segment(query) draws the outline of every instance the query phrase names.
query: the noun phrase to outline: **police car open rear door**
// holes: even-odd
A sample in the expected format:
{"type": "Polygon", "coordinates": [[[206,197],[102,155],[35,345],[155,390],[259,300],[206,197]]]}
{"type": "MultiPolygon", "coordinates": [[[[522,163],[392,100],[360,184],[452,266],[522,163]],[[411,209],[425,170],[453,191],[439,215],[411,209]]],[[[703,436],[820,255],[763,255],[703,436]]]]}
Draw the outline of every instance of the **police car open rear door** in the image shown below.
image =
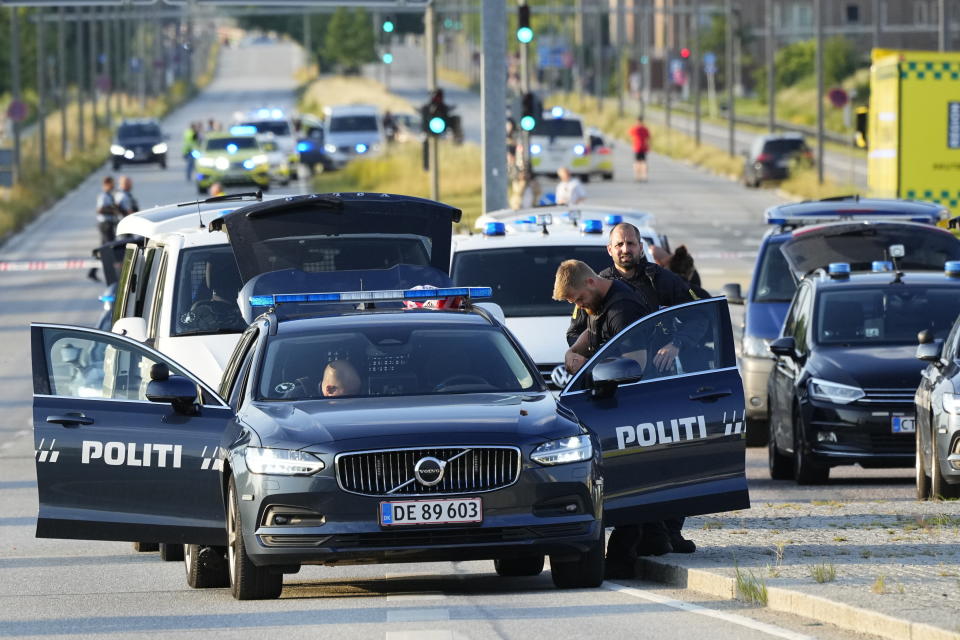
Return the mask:
{"type": "Polygon", "coordinates": [[[126,337],[89,328],[35,323],[31,328],[34,390],[33,413],[39,500],[37,537],[115,540],[174,543],[225,544],[221,473],[223,432],[234,414],[228,405],[199,380],[148,346],[126,337]],[[170,403],[150,402],[145,396],[153,365],[166,364],[170,374],[184,376],[194,383],[199,401],[195,416],[178,413],[170,403]]]}
{"type": "Polygon", "coordinates": [[[595,432],[601,441],[604,485],[604,520],[609,525],[636,523],[670,517],[702,514],[749,508],[749,499],[745,474],[745,430],[743,386],[737,367],[729,315],[725,299],[714,298],[665,309],[637,321],[603,346],[573,378],[560,395],[560,402],[575,413],[583,425],[595,432]],[[655,363],[656,353],[671,344],[679,347],[678,353],[659,368],[655,363]]]}

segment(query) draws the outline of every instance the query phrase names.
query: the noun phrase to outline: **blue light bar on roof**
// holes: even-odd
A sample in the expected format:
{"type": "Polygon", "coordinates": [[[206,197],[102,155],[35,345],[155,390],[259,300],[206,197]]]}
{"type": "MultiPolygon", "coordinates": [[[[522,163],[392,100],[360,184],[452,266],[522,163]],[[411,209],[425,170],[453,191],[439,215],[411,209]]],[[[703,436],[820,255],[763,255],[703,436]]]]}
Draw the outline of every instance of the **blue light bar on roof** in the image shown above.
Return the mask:
{"type": "Polygon", "coordinates": [[[501,236],[505,235],[505,224],[502,222],[488,222],[484,228],[483,234],[487,236],[501,236]]]}
{"type": "Polygon", "coordinates": [[[597,219],[587,219],[582,222],[580,226],[581,232],[585,233],[598,234],[603,232],[603,225],[601,221],[597,219]]]}
{"type": "Polygon", "coordinates": [[[613,226],[619,224],[623,222],[623,216],[618,214],[610,214],[605,217],[605,223],[609,226],[613,226]]]}
{"type": "Polygon", "coordinates": [[[873,261],[871,267],[872,272],[886,272],[893,271],[893,263],[890,261],[873,261]]]}
{"type": "Polygon", "coordinates": [[[329,302],[350,303],[436,299],[449,297],[482,298],[492,297],[492,287],[449,287],[447,288],[431,288],[400,290],[383,290],[343,292],[257,295],[250,297],[250,307],[263,307],[274,306],[285,303],[306,303],[329,302]]]}
{"type": "Polygon", "coordinates": [[[258,131],[256,126],[250,125],[237,125],[230,128],[230,135],[255,135],[258,131]]]}
{"type": "Polygon", "coordinates": [[[960,261],[947,261],[945,264],[945,274],[950,277],[955,278],[960,277],[960,261]]]}
{"type": "Polygon", "coordinates": [[[848,278],[851,270],[849,263],[835,262],[837,263],[830,263],[828,267],[828,272],[831,278],[848,278]]]}
{"type": "Polygon", "coordinates": [[[905,212],[875,209],[865,205],[861,208],[815,210],[808,213],[785,214],[777,208],[765,212],[766,224],[782,226],[788,225],[799,226],[847,221],[862,221],[877,220],[913,222],[929,224],[935,224],[944,217],[943,213],[938,211],[927,214],[915,211],[905,212]]]}

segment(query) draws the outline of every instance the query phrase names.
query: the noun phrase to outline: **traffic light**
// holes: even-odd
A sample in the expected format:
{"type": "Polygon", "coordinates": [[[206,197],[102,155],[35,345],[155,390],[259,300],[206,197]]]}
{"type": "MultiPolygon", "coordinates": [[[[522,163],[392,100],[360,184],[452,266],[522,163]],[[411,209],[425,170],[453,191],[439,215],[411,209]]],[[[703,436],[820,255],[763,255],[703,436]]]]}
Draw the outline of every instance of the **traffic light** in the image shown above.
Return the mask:
{"type": "Polygon", "coordinates": [[[534,37],[534,33],[530,25],[530,8],[526,3],[518,5],[518,26],[516,34],[517,40],[524,44],[530,43],[534,37]]]}
{"type": "Polygon", "coordinates": [[[387,19],[383,20],[382,27],[383,32],[388,33],[388,34],[393,32],[395,28],[395,24],[392,19],[387,19]]]}
{"type": "Polygon", "coordinates": [[[383,53],[382,58],[383,63],[388,64],[392,64],[392,63],[394,59],[393,54],[389,52],[385,52],[387,53],[383,53]]]}
{"type": "Polygon", "coordinates": [[[523,131],[532,131],[536,126],[542,116],[542,105],[535,93],[524,93],[521,100],[521,111],[520,126],[523,131]]]}
{"type": "Polygon", "coordinates": [[[421,114],[424,132],[430,135],[439,136],[443,134],[447,129],[449,124],[449,109],[444,100],[443,89],[436,89],[432,94],[429,102],[421,107],[421,114]]]}
{"type": "Polygon", "coordinates": [[[680,54],[681,58],[686,59],[690,57],[691,53],[690,49],[685,47],[680,50],[680,54]]]}

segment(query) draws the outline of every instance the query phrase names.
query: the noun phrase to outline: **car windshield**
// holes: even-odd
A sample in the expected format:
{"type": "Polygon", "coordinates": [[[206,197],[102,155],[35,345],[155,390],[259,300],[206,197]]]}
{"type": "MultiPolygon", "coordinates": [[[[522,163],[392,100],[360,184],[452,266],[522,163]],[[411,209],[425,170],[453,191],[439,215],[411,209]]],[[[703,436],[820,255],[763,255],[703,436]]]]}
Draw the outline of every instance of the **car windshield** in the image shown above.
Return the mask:
{"type": "Polygon", "coordinates": [[[237,304],[237,297],[242,284],[240,274],[230,245],[213,245],[182,250],[178,259],[171,327],[171,335],[176,336],[242,332],[247,326],[237,304]]]}
{"type": "Polygon", "coordinates": [[[387,269],[399,264],[426,266],[430,264],[430,254],[429,239],[418,235],[370,234],[345,234],[334,236],[308,236],[265,240],[258,246],[256,254],[260,273],[285,269],[298,269],[307,273],[354,270],[387,269]]]}
{"type": "Polygon", "coordinates": [[[124,124],[119,127],[118,134],[118,138],[154,138],[161,137],[161,129],[155,124],[124,124]]]}
{"type": "Polygon", "coordinates": [[[259,378],[258,400],[297,400],[341,396],[366,397],[495,392],[518,392],[540,390],[539,376],[528,368],[520,354],[501,330],[493,327],[474,327],[432,322],[426,327],[422,323],[399,322],[363,329],[339,328],[331,333],[318,330],[307,333],[274,337],[268,342],[259,378]]]}
{"type": "Polygon", "coordinates": [[[254,150],[258,149],[258,141],[253,137],[219,137],[207,139],[205,147],[205,151],[231,151],[231,146],[237,150],[254,150]]]}
{"type": "Polygon", "coordinates": [[[909,286],[905,284],[893,284],[882,287],[851,288],[823,291],[819,297],[816,314],[816,335],[818,344],[892,345],[897,344],[916,344],[918,331],[929,330],[936,339],[946,338],[960,311],[960,292],[957,287],[931,286],[909,286]]]}
{"type": "Polygon", "coordinates": [[[768,140],[764,145],[763,152],[776,155],[783,155],[801,151],[805,147],[803,140],[797,139],[776,139],[774,140],[768,140]]]}
{"type": "Polygon", "coordinates": [[[556,271],[561,262],[568,259],[582,260],[597,271],[611,266],[611,260],[604,245],[592,246],[530,246],[510,248],[499,248],[459,252],[454,255],[451,276],[458,286],[481,285],[493,287],[493,301],[501,306],[506,316],[515,317],[565,316],[570,314],[572,308],[569,303],[553,301],[552,294],[556,271]]]}
{"type": "Polygon", "coordinates": [[[756,286],[753,295],[753,302],[791,302],[796,288],[796,283],[783,254],[780,250],[781,242],[774,243],[770,242],[762,255],[756,286]]]}
{"type": "Polygon", "coordinates": [[[265,121],[253,121],[241,123],[244,126],[251,126],[255,127],[258,133],[271,133],[277,136],[291,136],[291,130],[288,122],[284,120],[267,120],[265,121]]]}
{"type": "Polygon", "coordinates": [[[369,131],[373,132],[377,131],[377,118],[372,115],[355,115],[353,116],[338,116],[330,118],[330,132],[334,133],[364,131],[369,131]]]}
{"type": "Polygon", "coordinates": [[[543,119],[536,123],[535,127],[532,131],[530,135],[550,137],[572,137],[583,138],[583,132],[580,120],[574,119],[551,118],[549,119],[543,119]]]}

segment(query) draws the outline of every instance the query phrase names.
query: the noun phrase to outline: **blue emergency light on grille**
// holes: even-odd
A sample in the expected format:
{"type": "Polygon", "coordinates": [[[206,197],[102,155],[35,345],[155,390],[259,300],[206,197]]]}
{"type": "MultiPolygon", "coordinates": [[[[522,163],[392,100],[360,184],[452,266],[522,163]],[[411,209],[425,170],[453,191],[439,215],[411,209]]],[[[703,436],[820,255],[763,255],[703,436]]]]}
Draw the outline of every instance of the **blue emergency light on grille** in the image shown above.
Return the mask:
{"type": "Polygon", "coordinates": [[[893,270],[893,263],[890,261],[872,261],[872,272],[888,272],[893,270]]]}
{"type": "Polygon", "coordinates": [[[285,303],[297,303],[336,302],[345,303],[387,301],[426,300],[451,297],[480,298],[487,298],[492,297],[492,287],[448,287],[446,288],[431,288],[400,290],[381,290],[319,293],[277,294],[254,295],[250,297],[250,306],[255,307],[273,306],[285,303]]]}
{"type": "Polygon", "coordinates": [[[306,141],[300,141],[297,145],[297,151],[304,152],[308,151],[312,149],[312,144],[306,141]]]}
{"type": "Polygon", "coordinates": [[[946,275],[952,278],[960,277],[960,261],[947,261],[945,264],[945,268],[944,270],[946,275]]]}
{"type": "Polygon", "coordinates": [[[581,232],[586,233],[596,233],[598,234],[603,232],[603,225],[601,221],[597,219],[587,219],[582,222],[580,226],[581,232]]]}
{"type": "Polygon", "coordinates": [[[487,236],[502,236],[506,234],[505,224],[502,222],[488,222],[484,228],[483,234],[487,236]]]}
{"type": "Polygon", "coordinates": [[[618,214],[610,214],[605,217],[605,223],[609,226],[613,226],[619,224],[623,222],[623,216],[618,214]]]}
{"type": "Polygon", "coordinates": [[[830,263],[828,267],[828,272],[831,277],[839,279],[849,277],[851,270],[849,263],[835,262],[837,263],[830,263]]]}

